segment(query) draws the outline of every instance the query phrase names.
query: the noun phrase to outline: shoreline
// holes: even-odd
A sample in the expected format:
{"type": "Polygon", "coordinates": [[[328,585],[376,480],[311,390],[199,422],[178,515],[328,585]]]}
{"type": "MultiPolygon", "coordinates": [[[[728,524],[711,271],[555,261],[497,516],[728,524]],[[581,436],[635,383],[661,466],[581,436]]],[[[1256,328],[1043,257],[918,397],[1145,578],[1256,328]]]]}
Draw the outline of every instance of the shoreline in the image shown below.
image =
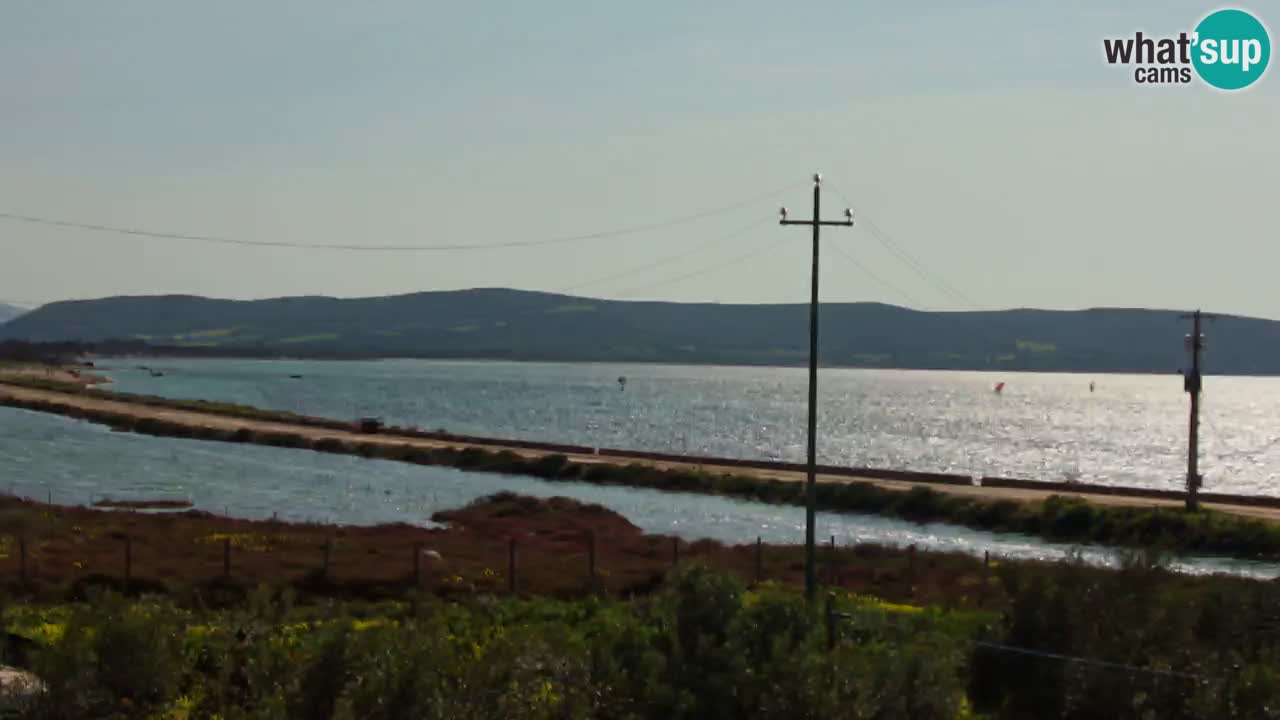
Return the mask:
{"type": "MultiPolygon", "coordinates": [[[[719,495],[774,504],[803,505],[805,473],[788,466],[760,467],[744,461],[723,465],[625,451],[569,452],[553,444],[461,438],[394,429],[362,434],[352,423],[265,411],[249,407],[124,395],[82,387],[54,389],[0,379],[0,404],[96,422],[119,430],[159,436],[292,448],[478,471],[524,475],[545,479],[719,495]]],[[[1126,495],[1078,488],[1036,488],[1027,480],[1003,487],[979,486],[924,474],[878,472],[899,477],[864,477],[854,469],[827,469],[818,478],[818,508],[825,511],[888,515],[919,522],[939,522],[997,532],[1019,532],[1054,541],[1133,546],[1167,545],[1174,550],[1249,559],[1280,559],[1280,498],[1255,498],[1251,504],[1214,502],[1207,493],[1202,498],[1206,513],[1183,513],[1181,499],[1126,495]]]]}
{"type": "MultiPolygon", "coordinates": [[[[191,354],[158,352],[154,353],[126,355],[103,354],[96,357],[126,359],[229,360],[271,362],[355,362],[402,361],[484,363],[553,364],[620,366],[651,366],[705,368],[777,369],[804,371],[808,367],[802,360],[794,364],[702,362],[687,360],[657,360],[653,359],[613,360],[479,356],[439,356],[353,355],[317,356],[226,354],[191,354]]],[[[1111,375],[1149,377],[1180,376],[1179,370],[1164,371],[1132,369],[1052,369],[928,366],[856,365],[831,364],[818,366],[820,370],[863,370],[931,373],[940,372],[1001,374],[1088,375],[1106,376],[1111,375]]],[[[1272,374],[1260,373],[1206,373],[1204,377],[1280,378],[1280,372],[1272,374]]]]}
{"type": "MultiPolygon", "coordinates": [[[[273,362],[348,362],[407,361],[485,363],[558,364],[614,366],[632,366],[641,365],[704,368],[726,368],[804,370],[807,366],[802,359],[793,363],[700,361],[685,359],[582,359],[550,357],[511,357],[475,355],[387,355],[383,354],[291,355],[260,355],[229,352],[225,354],[213,353],[184,352],[182,348],[157,348],[158,352],[114,353],[85,349],[86,356],[111,359],[212,360],[231,360],[273,362]]],[[[1180,370],[1135,369],[1131,368],[1008,368],[922,365],[910,366],[874,364],[821,364],[820,370],[858,370],[920,372],[944,372],[1024,375],[1029,374],[1161,377],[1172,375],[1180,376],[1180,370]]],[[[1208,373],[1205,377],[1278,378],[1280,373],[1239,372],[1235,373],[1208,373]]]]}
{"type": "Polygon", "coordinates": [[[0,366],[0,384],[10,379],[45,381],[53,383],[61,383],[87,389],[105,385],[111,385],[113,381],[112,377],[99,373],[94,367],[55,366],[22,365],[8,367],[0,366]]]}

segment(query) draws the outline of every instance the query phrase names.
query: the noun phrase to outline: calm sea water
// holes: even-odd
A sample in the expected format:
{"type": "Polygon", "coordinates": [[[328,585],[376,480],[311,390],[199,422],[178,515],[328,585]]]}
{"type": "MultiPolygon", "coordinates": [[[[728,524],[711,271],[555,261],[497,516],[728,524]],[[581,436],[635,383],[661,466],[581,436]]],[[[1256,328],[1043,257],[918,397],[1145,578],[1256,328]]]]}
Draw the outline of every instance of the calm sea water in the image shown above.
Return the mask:
{"type": "MultiPolygon", "coordinates": [[[[615,447],[800,461],[804,459],[807,380],[805,369],[486,362],[391,361],[349,362],[202,360],[116,360],[103,363],[119,390],[179,397],[229,401],[338,418],[374,415],[393,423],[465,433],[615,447]],[[137,364],[159,367],[166,375],[154,378],[137,364]]],[[[1187,400],[1179,376],[1096,375],[856,370],[821,370],[818,456],[826,463],[1056,480],[1074,477],[1087,482],[1162,488],[1182,488],[1185,471],[1187,400]],[[992,392],[999,381],[1007,383],[1002,394],[992,392]]],[[[1201,466],[1207,490],[1252,494],[1280,493],[1280,379],[1209,377],[1205,384],[1201,466]]]]}
{"type": "MultiPolygon", "coordinates": [[[[689,540],[710,538],[732,543],[749,543],[758,536],[771,543],[803,542],[804,510],[707,496],[666,494],[651,490],[550,482],[528,477],[476,473],[288,449],[162,438],[111,432],[105,427],[57,416],[0,407],[0,491],[66,504],[87,504],[102,497],[190,499],[198,509],[240,517],[364,524],[398,521],[428,526],[433,511],[459,507],[481,496],[504,490],[537,496],[566,496],[601,504],[622,514],[646,531],[673,534],[689,540]]],[[[835,536],[840,543],[867,542],[980,554],[986,550],[1003,557],[1050,559],[1063,557],[1071,548],[1019,535],[999,535],[943,525],[919,525],[881,517],[819,513],[817,531],[820,538],[835,536]]],[[[1276,577],[1280,566],[1212,558],[1188,558],[1177,565],[1188,572],[1224,572],[1261,577],[1276,577]]],[[[1081,553],[1093,563],[1114,563],[1113,555],[1100,548],[1084,548],[1081,553]]]]}

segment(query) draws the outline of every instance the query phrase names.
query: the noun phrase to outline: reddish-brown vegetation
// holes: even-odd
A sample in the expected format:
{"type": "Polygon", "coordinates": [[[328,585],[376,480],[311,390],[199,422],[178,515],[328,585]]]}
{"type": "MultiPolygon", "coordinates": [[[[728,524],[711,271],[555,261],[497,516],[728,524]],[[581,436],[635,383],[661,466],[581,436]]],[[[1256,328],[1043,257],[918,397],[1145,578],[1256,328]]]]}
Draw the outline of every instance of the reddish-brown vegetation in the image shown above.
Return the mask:
{"type": "Polygon", "coordinates": [[[176,510],[187,509],[193,506],[191,502],[186,500],[122,500],[102,499],[92,503],[95,508],[146,510],[176,510]]]}
{"type": "MultiPolygon", "coordinates": [[[[257,586],[292,587],[304,594],[358,597],[402,596],[416,589],[441,595],[510,592],[510,554],[514,541],[517,593],[571,597],[594,591],[617,596],[645,594],[657,586],[675,562],[696,559],[735,573],[747,581],[770,580],[799,585],[803,580],[803,552],[799,546],[727,546],[711,541],[688,542],[646,533],[610,510],[564,498],[539,499],[503,494],[434,517],[449,527],[431,529],[402,524],[361,527],[239,520],[194,511],[152,514],[45,505],[13,498],[0,498],[0,587],[14,594],[52,600],[78,595],[90,584],[163,592],[198,603],[237,598],[257,586]],[[593,584],[590,561],[593,541],[596,571],[593,584]]],[[[871,546],[820,549],[823,581],[892,599],[967,605],[996,600],[993,588],[985,591],[983,561],[962,555],[922,553],[871,546]]]]}

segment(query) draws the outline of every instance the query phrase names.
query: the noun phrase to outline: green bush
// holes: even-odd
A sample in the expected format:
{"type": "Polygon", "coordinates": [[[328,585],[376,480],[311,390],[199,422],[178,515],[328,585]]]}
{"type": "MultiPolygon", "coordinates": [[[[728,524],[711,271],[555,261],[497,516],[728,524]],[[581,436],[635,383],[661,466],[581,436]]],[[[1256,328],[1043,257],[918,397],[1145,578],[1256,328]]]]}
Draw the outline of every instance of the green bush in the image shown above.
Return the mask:
{"type": "Polygon", "coordinates": [[[330,437],[324,437],[316,439],[312,444],[312,449],[320,452],[335,453],[350,453],[350,448],[349,444],[338,438],[330,437]]]}
{"type": "Polygon", "coordinates": [[[310,446],[310,441],[303,434],[281,431],[256,433],[255,438],[258,443],[274,447],[291,448],[306,448],[310,446]]]}
{"type": "Polygon", "coordinates": [[[156,601],[129,602],[117,596],[105,595],[74,611],[60,638],[54,646],[38,652],[34,660],[36,672],[49,686],[44,705],[39,711],[41,717],[104,717],[115,711],[161,707],[175,699],[188,666],[183,651],[181,622],[178,613],[168,604],[156,601]]]}

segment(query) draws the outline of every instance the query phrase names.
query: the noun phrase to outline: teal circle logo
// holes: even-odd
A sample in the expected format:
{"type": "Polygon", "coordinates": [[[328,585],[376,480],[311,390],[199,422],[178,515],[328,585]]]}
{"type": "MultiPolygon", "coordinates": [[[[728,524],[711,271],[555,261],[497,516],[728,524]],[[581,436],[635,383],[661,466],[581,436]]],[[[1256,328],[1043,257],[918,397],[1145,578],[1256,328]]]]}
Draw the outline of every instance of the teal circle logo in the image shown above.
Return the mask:
{"type": "Polygon", "coordinates": [[[1252,14],[1238,9],[1222,9],[1207,16],[1196,26],[1192,62],[1202,80],[1215,88],[1231,91],[1245,88],[1253,84],[1264,74],[1270,59],[1270,38],[1265,26],[1252,14]]]}

